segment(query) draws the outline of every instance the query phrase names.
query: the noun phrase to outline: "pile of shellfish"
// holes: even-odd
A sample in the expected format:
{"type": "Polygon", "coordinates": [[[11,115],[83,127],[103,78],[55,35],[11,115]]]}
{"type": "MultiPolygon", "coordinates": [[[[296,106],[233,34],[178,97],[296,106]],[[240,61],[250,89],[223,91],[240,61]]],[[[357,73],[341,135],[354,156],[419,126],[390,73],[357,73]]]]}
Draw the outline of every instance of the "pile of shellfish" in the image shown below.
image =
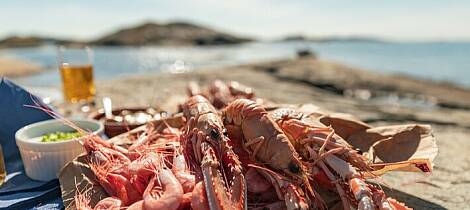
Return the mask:
{"type": "Polygon", "coordinates": [[[438,151],[429,126],[415,124],[372,127],[350,115],[325,111],[311,104],[291,105],[279,105],[257,97],[252,89],[236,82],[224,82],[217,80],[204,89],[195,83],[188,84],[188,99],[178,106],[180,111],[165,119],[150,122],[146,125],[108,140],[92,134],[87,135],[82,142],[86,153],[67,165],[62,171],[60,177],[63,196],[67,208],[86,209],[192,209],[196,210],[243,209],[387,209],[410,209],[406,204],[388,196],[383,190],[380,176],[387,172],[395,170],[428,173],[432,171],[432,162],[438,151]]]}

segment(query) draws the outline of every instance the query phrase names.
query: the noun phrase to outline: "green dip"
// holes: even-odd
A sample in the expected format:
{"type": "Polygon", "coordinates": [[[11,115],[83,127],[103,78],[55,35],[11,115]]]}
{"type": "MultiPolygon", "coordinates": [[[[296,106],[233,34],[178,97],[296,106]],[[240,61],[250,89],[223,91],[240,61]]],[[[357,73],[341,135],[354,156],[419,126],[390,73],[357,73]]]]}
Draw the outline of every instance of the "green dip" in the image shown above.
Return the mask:
{"type": "Polygon", "coordinates": [[[81,137],[81,134],[77,132],[57,132],[53,133],[50,133],[42,136],[41,138],[41,142],[56,142],[68,140],[81,137]]]}

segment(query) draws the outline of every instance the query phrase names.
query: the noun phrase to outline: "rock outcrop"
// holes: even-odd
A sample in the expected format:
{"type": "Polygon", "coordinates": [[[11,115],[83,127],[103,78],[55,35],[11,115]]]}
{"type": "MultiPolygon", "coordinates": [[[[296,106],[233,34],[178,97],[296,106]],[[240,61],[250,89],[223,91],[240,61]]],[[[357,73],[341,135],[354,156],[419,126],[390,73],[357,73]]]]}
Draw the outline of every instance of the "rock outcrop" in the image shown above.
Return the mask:
{"type": "Polygon", "coordinates": [[[167,23],[169,24],[148,23],[134,27],[121,30],[103,37],[90,43],[94,45],[119,46],[131,46],[154,45],[212,45],[235,44],[251,41],[249,40],[251,39],[239,37],[204,27],[188,23],[180,22],[167,23]]]}

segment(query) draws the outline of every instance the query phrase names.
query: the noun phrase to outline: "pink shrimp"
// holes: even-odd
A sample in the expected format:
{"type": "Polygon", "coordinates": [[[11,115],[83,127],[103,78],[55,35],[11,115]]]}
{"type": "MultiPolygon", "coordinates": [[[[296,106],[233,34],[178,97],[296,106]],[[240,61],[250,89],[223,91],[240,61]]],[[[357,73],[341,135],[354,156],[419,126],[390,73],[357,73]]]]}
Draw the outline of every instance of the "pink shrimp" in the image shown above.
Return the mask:
{"type": "Polygon", "coordinates": [[[154,196],[160,194],[158,191],[159,186],[155,186],[157,180],[157,176],[153,177],[143,195],[143,205],[144,209],[157,209],[176,210],[179,206],[182,200],[183,196],[183,189],[180,183],[169,169],[162,169],[158,175],[158,179],[164,189],[158,199],[154,196]]]}
{"type": "Polygon", "coordinates": [[[191,208],[195,210],[208,210],[209,208],[209,204],[208,200],[206,196],[205,189],[203,182],[198,182],[195,186],[193,192],[192,191],[191,204],[191,208]]]}
{"type": "Polygon", "coordinates": [[[89,194],[85,193],[81,193],[77,190],[76,190],[74,198],[75,202],[75,208],[79,210],[118,210],[121,208],[122,202],[119,198],[113,197],[108,197],[104,199],[99,201],[95,206],[93,209],[90,205],[90,199],[89,194]]]}
{"type": "Polygon", "coordinates": [[[191,174],[191,173],[187,165],[183,154],[176,154],[174,158],[173,159],[173,165],[172,170],[175,176],[181,184],[185,193],[190,192],[192,192],[195,184],[195,176],[191,174]]]}
{"type": "Polygon", "coordinates": [[[108,197],[98,202],[96,206],[95,204],[94,210],[118,210],[121,208],[122,202],[122,201],[117,198],[113,197],[108,197]]]}

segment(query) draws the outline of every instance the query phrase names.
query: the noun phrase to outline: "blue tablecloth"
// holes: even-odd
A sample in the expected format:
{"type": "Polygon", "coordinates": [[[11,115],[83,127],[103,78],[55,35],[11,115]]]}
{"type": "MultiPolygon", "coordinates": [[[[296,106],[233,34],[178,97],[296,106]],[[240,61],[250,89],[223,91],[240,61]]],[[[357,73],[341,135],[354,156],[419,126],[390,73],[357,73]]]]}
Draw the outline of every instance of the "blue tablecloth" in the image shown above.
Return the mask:
{"type": "Polygon", "coordinates": [[[35,105],[34,101],[41,103],[41,100],[31,94],[11,81],[2,78],[0,82],[0,143],[3,149],[7,174],[6,181],[0,189],[0,209],[62,209],[64,208],[60,193],[59,183],[57,179],[47,182],[40,182],[29,179],[25,174],[22,161],[16,144],[14,135],[17,130],[26,125],[36,122],[53,118],[41,110],[24,106],[25,105],[35,105]]]}

